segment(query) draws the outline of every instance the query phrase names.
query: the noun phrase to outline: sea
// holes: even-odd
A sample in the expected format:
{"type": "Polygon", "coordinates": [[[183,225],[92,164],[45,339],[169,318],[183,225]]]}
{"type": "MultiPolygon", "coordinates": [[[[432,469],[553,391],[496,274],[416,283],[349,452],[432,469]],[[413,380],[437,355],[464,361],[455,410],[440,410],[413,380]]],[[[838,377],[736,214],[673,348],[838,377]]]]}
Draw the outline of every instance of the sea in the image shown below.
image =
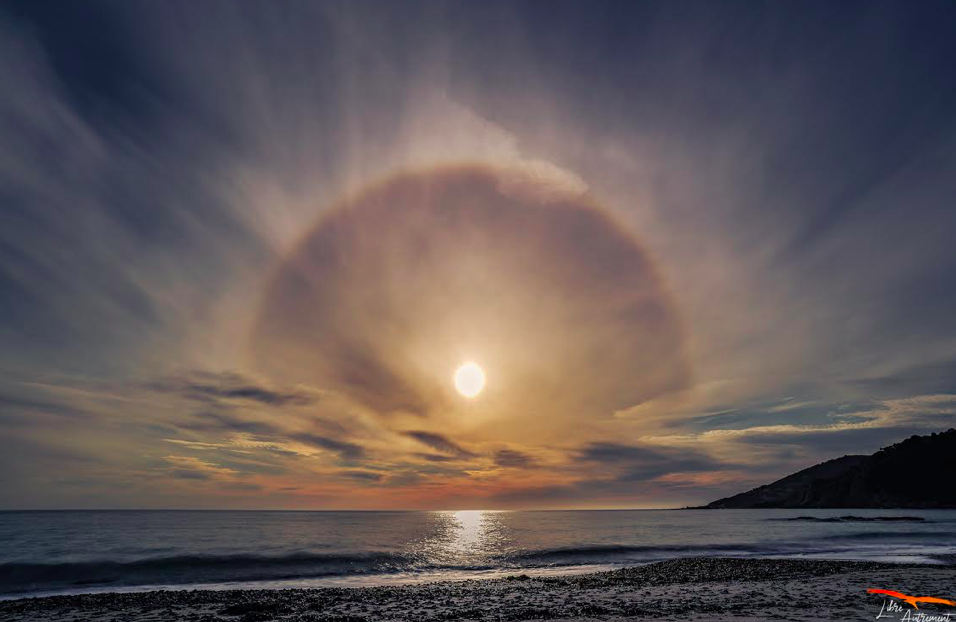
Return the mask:
{"type": "Polygon", "coordinates": [[[206,589],[364,586],[519,575],[583,573],[688,556],[781,557],[940,563],[953,563],[956,558],[956,511],[936,510],[765,510],[404,511],[0,511],[0,599],[38,595],[164,589],[206,589]]]}

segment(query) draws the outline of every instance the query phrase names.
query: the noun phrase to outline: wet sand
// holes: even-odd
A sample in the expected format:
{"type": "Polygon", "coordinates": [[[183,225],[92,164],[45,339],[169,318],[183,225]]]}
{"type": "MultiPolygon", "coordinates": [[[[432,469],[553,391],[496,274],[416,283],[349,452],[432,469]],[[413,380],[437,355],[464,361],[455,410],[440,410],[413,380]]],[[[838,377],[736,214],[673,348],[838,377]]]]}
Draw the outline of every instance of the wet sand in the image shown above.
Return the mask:
{"type": "MultiPolygon", "coordinates": [[[[572,620],[874,620],[881,611],[886,598],[866,593],[867,588],[880,588],[920,595],[956,599],[956,566],[833,561],[689,558],[594,574],[553,577],[510,576],[506,578],[383,587],[220,591],[204,590],[119,593],[29,598],[0,602],[0,621],[65,622],[95,620],[111,622],[263,622],[268,620],[350,622],[389,620],[439,621],[572,620]]],[[[901,602],[899,611],[884,611],[882,619],[934,621],[944,619],[948,612],[956,622],[956,607],[924,603],[918,612],[901,602]]]]}

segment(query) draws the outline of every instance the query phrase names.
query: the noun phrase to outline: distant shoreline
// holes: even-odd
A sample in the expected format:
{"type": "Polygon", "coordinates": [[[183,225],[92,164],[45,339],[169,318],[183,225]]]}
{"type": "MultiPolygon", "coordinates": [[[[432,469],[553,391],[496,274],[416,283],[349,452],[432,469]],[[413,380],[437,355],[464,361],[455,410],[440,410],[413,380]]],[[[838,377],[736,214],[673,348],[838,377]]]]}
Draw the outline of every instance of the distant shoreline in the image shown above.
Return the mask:
{"type": "MultiPolygon", "coordinates": [[[[873,620],[888,598],[866,593],[870,587],[951,598],[956,580],[956,566],[792,559],[750,559],[699,557],[672,560],[605,572],[557,577],[531,577],[519,574],[503,578],[381,587],[263,590],[195,590],[97,594],[24,598],[0,602],[0,618],[14,622],[52,622],[61,620],[94,619],[109,622],[184,621],[224,622],[291,621],[375,622],[379,620],[413,620],[417,622],[465,620],[632,619],[683,620],[700,616],[715,619],[757,620],[778,617],[794,620],[873,620]]],[[[920,611],[930,615],[956,612],[943,605],[922,605],[920,611]]]]}

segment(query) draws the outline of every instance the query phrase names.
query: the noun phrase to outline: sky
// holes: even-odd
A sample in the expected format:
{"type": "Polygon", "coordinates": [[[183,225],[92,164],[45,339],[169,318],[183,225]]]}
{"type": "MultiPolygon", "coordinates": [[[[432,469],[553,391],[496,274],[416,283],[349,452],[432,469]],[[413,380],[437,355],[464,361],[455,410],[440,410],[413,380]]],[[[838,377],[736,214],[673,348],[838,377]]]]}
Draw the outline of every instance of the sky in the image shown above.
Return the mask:
{"type": "Polygon", "coordinates": [[[0,8],[0,509],[53,508],[509,509],[678,507],[709,502],[844,454],[867,454],[907,437],[956,426],[956,46],[952,2],[718,2],[704,1],[186,2],[9,0],[0,8]],[[455,392],[454,371],[468,360],[482,366],[487,385],[472,399],[455,392]]]}

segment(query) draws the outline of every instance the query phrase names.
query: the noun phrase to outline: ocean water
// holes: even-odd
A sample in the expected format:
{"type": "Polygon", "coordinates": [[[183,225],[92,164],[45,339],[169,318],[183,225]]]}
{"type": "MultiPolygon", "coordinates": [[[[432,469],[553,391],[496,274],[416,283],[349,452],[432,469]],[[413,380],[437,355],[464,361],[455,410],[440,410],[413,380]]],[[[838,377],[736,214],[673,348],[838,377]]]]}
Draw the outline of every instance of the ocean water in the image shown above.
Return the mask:
{"type": "Polygon", "coordinates": [[[956,511],[888,510],[643,510],[639,511],[391,512],[260,511],[46,511],[0,512],[0,597],[18,597],[37,594],[177,588],[306,587],[337,585],[369,585],[516,574],[584,572],[686,556],[800,557],[944,563],[956,553],[956,511]]]}

